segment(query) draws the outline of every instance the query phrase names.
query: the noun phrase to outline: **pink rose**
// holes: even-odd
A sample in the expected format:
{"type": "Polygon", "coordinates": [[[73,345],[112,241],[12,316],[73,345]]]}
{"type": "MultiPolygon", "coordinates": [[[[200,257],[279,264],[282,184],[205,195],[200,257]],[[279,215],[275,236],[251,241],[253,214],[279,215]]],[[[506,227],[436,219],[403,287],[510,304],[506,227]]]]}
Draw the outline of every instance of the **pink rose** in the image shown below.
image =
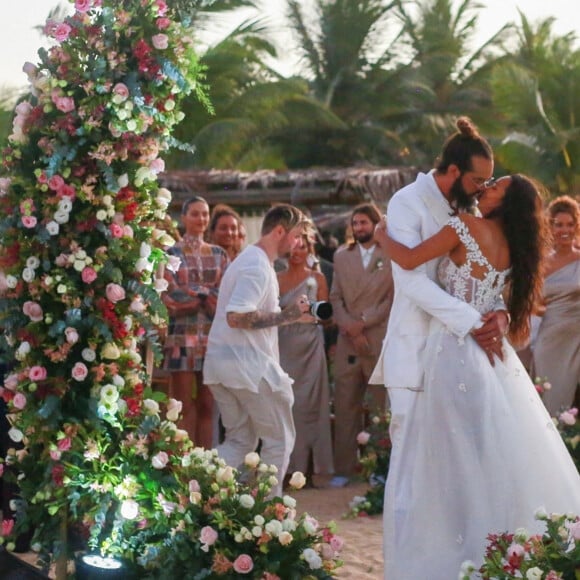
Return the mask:
{"type": "Polygon", "coordinates": [[[200,492],[201,490],[200,486],[197,480],[190,480],[189,483],[189,491],[192,492],[200,492]]]}
{"type": "Polygon", "coordinates": [[[78,12],[86,13],[91,7],[91,0],[75,0],[75,7],[78,12]]]}
{"type": "Polygon", "coordinates": [[[85,380],[88,374],[88,370],[85,364],[81,362],[76,362],[71,372],[71,375],[73,379],[79,382],[85,380]]]}
{"type": "Polygon", "coordinates": [[[55,105],[60,112],[68,113],[74,110],[75,106],[74,99],[71,97],[57,96],[53,94],[52,100],[55,105]]]}
{"type": "Polygon", "coordinates": [[[112,237],[115,238],[119,238],[123,237],[124,231],[123,232],[123,227],[115,223],[112,223],[109,228],[111,232],[112,237]]]}
{"type": "Polygon", "coordinates": [[[30,367],[28,375],[31,381],[37,382],[46,379],[47,375],[47,371],[45,367],[37,365],[30,367]]]}
{"type": "Polygon", "coordinates": [[[66,437],[64,438],[59,440],[57,446],[60,451],[69,451],[72,445],[72,441],[70,437],[66,437]]]}
{"type": "Polygon", "coordinates": [[[59,461],[61,458],[62,454],[59,450],[55,449],[51,449],[49,452],[49,454],[52,460],[55,461],[59,461]]]}
{"type": "Polygon", "coordinates": [[[168,36],[165,34],[156,34],[151,38],[153,46],[157,49],[159,50],[163,50],[168,48],[168,36]]]}
{"type": "Polygon", "coordinates": [[[152,465],[155,469],[164,469],[167,464],[169,460],[169,455],[165,452],[162,451],[157,453],[157,454],[153,456],[151,461],[152,465]]]}
{"type": "Polygon", "coordinates": [[[572,536],[576,541],[580,540],[580,520],[570,525],[570,532],[572,536]]]}
{"type": "Polygon", "coordinates": [[[14,526],[14,520],[12,519],[3,519],[1,527],[1,531],[0,534],[4,537],[9,536],[11,533],[14,526]]]}
{"type": "Polygon", "coordinates": [[[165,1],[166,0],[155,0],[155,4],[157,7],[158,11],[158,15],[161,17],[165,15],[167,11],[167,5],[165,1]]]}
{"type": "Polygon", "coordinates": [[[38,322],[43,320],[43,312],[42,307],[38,303],[31,301],[26,301],[23,305],[23,313],[29,317],[32,322],[38,322]]]}
{"type": "Polygon", "coordinates": [[[362,432],[359,432],[356,439],[359,446],[360,445],[366,445],[370,439],[370,435],[369,433],[365,431],[360,431],[362,432]]]}
{"type": "Polygon", "coordinates": [[[76,344],[77,341],[78,343],[79,337],[78,333],[76,329],[72,327],[67,327],[65,330],[65,336],[67,343],[72,344],[76,344]]]}
{"type": "Polygon", "coordinates": [[[14,391],[16,388],[18,384],[18,377],[15,373],[11,373],[5,378],[4,383],[5,388],[9,390],[14,391]]]}
{"type": "Polygon", "coordinates": [[[63,42],[68,39],[69,36],[72,29],[67,23],[62,22],[60,23],[55,23],[54,27],[51,31],[55,39],[59,42],[63,42]]]}
{"type": "Polygon", "coordinates": [[[0,477],[2,477],[4,472],[4,464],[2,463],[0,463],[0,477]]]}
{"type": "Polygon", "coordinates": [[[157,158],[152,161],[149,166],[150,169],[153,173],[158,174],[164,172],[165,168],[165,163],[163,159],[159,158],[157,158]]]}
{"type": "Polygon", "coordinates": [[[573,414],[569,411],[565,411],[559,415],[559,420],[566,425],[571,426],[575,424],[576,422],[576,418],[574,414],[573,414]]]}
{"type": "Polygon", "coordinates": [[[236,572],[240,574],[247,574],[251,572],[254,566],[252,559],[249,555],[245,554],[241,554],[241,555],[237,557],[233,564],[233,567],[236,572]]]}
{"type": "Polygon", "coordinates": [[[53,175],[48,181],[48,187],[52,190],[58,192],[63,187],[64,183],[65,183],[63,178],[59,175],[53,175]]]}
{"type": "Polygon", "coordinates": [[[26,396],[22,393],[16,393],[12,401],[14,408],[21,410],[25,408],[27,401],[26,396]]]}
{"type": "Polygon", "coordinates": [[[30,229],[35,227],[37,223],[37,218],[33,216],[23,216],[21,219],[22,223],[24,227],[30,229]]]}
{"type": "Polygon", "coordinates": [[[161,30],[166,30],[164,29],[170,28],[169,27],[171,23],[170,19],[163,17],[157,19],[156,24],[158,29],[161,30]]]}
{"type": "Polygon", "coordinates": [[[210,546],[214,544],[218,538],[218,534],[216,530],[215,530],[210,526],[204,526],[200,532],[200,541],[207,546],[210,546]]]}
{"type": "Polygon", "coordinates": [[[81,277],[84,283],[90,284],[91,283],[97,278],[97,274],[95,270],[91,267],[86,267],[82,270],[81,277]]]}
{"type": "Polygon", "coordinates": [[[340,552],[342,549],[344,545],[344,541],[340,536],[334,535],[330,540],[330,545],[335,552],[340,552]]]}
{"type": "Polygon", "coordinates": [[[125,299],[126,294],[124,288],[117,284],[113,283],[109,283],[106,287],[106,296],[109,301],[113,303],[116,303],[121,300],[125,299]]]}
{"type": "Polygon", "coordinates": [[[125,100],[129,97],[129,90],[127,86],[123,83],[117,83],[113,88],[113,92],[115,95],[119,95],[121,97],[125,100]]]}

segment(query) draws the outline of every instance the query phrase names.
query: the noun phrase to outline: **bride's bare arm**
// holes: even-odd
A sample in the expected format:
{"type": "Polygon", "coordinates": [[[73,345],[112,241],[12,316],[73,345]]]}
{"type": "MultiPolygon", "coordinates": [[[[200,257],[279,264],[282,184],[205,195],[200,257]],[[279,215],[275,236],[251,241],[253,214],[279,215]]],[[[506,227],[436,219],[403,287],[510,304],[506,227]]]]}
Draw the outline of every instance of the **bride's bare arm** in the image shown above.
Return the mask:
{"type": "Polygon", "coordinates": [[[461,243],[455,230],[450,226],[445,226],[436,234],[413,248],[410,248],[394,240],[389,236],[387,230],[386,217],[384,217],[377,225],[375,229],[374,238],[379,245],[391,258],[395,262],[404,269],[411,270],[424,263],[436,258],[447,254],[461,243]]]}

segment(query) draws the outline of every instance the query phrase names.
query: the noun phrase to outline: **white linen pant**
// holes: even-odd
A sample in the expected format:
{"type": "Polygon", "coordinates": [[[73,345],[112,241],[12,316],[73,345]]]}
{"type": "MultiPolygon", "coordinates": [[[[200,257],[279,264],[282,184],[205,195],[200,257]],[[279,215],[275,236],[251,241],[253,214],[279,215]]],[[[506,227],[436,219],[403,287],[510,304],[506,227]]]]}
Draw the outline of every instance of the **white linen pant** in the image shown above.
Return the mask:
{"type": "Polygon", "coordinates": [[[272,488],[271,496],[281,496],[283,481],[294,445],[296,433],[292,414],[293,394],[291,389],[274,391],[266,381],[262,379],[257,393],[244,389],[230,388],[220,384],[211,384],[209,387],[219,408],[225,431],[225,438],[223,443],[216,448],[219,454],[231,467],[239,467],[243,462],[246,454],[255,450],[260,439],[262,440],[261,458],[264,463],[277,466],[277,474],[278,484],[272,488]]]}

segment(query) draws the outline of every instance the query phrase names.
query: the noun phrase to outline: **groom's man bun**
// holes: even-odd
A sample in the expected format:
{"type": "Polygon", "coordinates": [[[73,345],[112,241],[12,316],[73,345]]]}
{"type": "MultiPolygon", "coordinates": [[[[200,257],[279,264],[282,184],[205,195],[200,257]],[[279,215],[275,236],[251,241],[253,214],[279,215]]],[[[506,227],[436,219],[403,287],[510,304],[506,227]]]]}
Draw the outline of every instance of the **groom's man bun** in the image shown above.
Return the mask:
{"type": "Polygon", "coordinates": [[[450,165],[455,165],[463,172],[468,171],[472,169],[471,160],[473,156],[479,156],[493,161],[493,151],[487,140],[481,136],[476,126],[469,117],[463,116],[457,119],[456,123],[457,131],[450,135],[444,143],[441,154],[436,161],[436,171],[445,173],[450,165]]]}

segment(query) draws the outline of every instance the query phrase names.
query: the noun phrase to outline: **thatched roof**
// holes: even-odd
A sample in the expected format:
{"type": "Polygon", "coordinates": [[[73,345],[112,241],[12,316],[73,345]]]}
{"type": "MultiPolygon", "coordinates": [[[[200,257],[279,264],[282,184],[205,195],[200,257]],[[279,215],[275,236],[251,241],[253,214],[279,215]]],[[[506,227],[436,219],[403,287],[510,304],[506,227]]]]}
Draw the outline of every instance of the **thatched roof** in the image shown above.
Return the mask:
{"type": "Polygon", "coordinates": [[[352,168],[324,168],[280,171],[270,170],[262,170],[255,172],[245,172],[230,170],[184,171],[170,171],[161,175],[160,180],[162,185],[172,191],[175,205],[179,205],[192,194],[203,195],[211,205],[225,203],[241,209],[255,209],[268,206],[272,203],[283,202],[310,207],[324,205],[351,205],[365,201],[374,201],[384,207],[394,192],[415,179],[418,170],[411,168],[356,167],[352,168]]]}

